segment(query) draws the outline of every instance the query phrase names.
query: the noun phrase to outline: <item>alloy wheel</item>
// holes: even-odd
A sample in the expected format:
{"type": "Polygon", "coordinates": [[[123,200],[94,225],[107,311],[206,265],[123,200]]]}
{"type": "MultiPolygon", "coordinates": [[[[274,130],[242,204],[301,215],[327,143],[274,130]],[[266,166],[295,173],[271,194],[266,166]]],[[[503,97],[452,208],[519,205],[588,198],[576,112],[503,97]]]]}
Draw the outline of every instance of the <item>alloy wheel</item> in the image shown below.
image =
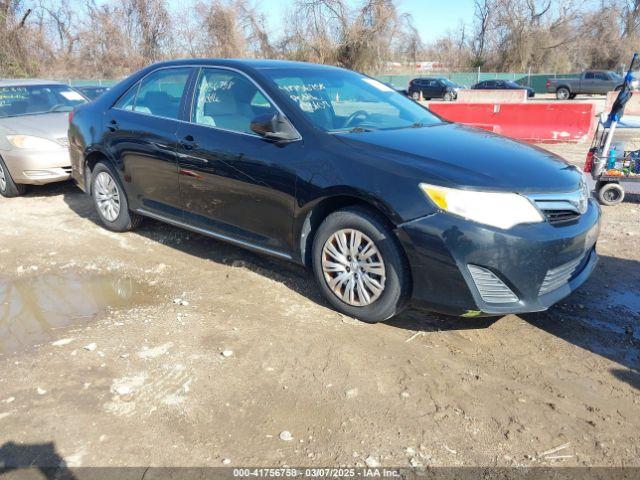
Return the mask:
{"type": "Polygon", "coordinates": [[[5,172],[3,167],[0,163],[0,191],[4,192],[6,189],[7,185],[7,181],[5,172]]]}
{"type": "Polygon", "coordinates": [[[372,304],[382,295],[385,287],[386,274],[384,261],[378,248],[370,238],[358,230],[352,229],[342,229],[331,235],[324,245],[322,253],[322,267],[325,280],[333,293],[342,301],[353,306],[364,306],[372,304]]]}
{"type": "Polygon", "coordinates": [[[119,189],[114,179],[108,173],[103,171],[97,175],[94,186],[95,192],[95,198],[97,206],[102,216],[109,222],[114,222],[118,217],[120,213],[120,206],[121,206],[119,189]]]}

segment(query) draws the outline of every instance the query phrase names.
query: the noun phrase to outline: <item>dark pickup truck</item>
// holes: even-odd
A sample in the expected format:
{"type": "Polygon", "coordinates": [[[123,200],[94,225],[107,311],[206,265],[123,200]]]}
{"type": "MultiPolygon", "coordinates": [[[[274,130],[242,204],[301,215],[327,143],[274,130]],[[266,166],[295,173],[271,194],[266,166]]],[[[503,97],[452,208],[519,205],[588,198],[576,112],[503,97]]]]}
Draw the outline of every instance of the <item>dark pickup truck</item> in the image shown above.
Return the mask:
{"type": "Polygon", "coordinates": [[[573,99],[579,94],[605,94],[610,91],[621,89],[623,82],[623,78],[617,73],[612,71],[598,70],[589,70],[582,73],[579,77],[559,78],[548,79],[546,83],[547,92],[556,94],[557,99],[562,100],[573,99]]]}

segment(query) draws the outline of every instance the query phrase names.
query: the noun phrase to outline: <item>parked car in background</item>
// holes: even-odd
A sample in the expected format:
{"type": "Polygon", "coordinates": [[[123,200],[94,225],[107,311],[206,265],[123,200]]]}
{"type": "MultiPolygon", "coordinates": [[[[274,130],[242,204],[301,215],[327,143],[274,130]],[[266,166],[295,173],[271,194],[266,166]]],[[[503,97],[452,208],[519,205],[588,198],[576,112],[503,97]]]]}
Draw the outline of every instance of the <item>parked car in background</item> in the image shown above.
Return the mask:
{"type": "Polygon", "coordinates": [[[397,92],[405,96],[409,96],[408,93],[407,89],[405,89],[397,87],[391,83],[389,82],[383,82],[384,84],[397,92]]]}
{"type": "Polygon", "coordinates": [[[557,78],[551,78],[547,80],[546,85],[547,92],[556,94],[556,98],[562,100],[573,99],[579,94],[605,94],[610,91],[622,89],[623,79],[617,72],[602,70],[586,70],[579,77],[557,78]]]}
{"type": "Polygon", "coordinates": [[[81,93],[64,84],[43,80],[0,80],[0,194],[6,197],[14,197],[24,193],[27,184],[38,185],[70,179],[71,169],[69,158],[67,133],[69,112],[75,107],[88,101],[81,93]]]}
{"type": "Polygon", "coordinates": [[[296,62],[253,60],[194,59],[159,63],[134,74],[91,103],[77,107],[70,122],[69,139],[75,182],[92,196],[99,220],[111,231],[126,231],[135,228],[145,216],[247,248],[311,267],[324,298],[338,311],[370,323],[385,320],[402,311],[410,302],[440,312],[469,317],[544,310],[581,285],[594,270],[600,212],[586,186],[582,172],[551,153],[487,132],[447,122],[373,78],[340,68],[296,62]]]}
{"type": "Polygon", "coordinates": [[[424,78],[417,78],[410,81],[408,88],[408,95],[415,100],[419,100],[422,95],[422,99],[429,100],[435,98],[440,98],[446,101],[454,101],[457,97],[457,92],[464,87],[448,79],[440,77],[426,77],[424,78]]]}
{"type": "Polygon", "coordinates": [[[101,86],[78,86],[74,88],[79,91],[84,95],[90,100],[93,100],[105,92],[108,91],[109,87],[101,86]]]}
{"type": "Polygon", "coordinates": [[[527,90],[527,98],[533,98],[535,95],[535,90],[530,87],[521,85],[513,81],[507,80],[503,80],[496,79],[492,80],[487,80],[481,81],[470,87],[475,90],[527,90]]]}

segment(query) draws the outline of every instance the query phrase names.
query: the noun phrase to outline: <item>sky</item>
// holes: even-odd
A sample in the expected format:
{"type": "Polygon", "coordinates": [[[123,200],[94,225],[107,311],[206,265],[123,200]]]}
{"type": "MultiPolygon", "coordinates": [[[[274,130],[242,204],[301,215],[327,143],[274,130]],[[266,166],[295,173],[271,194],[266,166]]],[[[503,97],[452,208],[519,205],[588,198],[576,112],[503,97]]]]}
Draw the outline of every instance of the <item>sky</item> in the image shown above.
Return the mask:
{"type": "MultiPolygon", "coordinates": [[[[440,0],[399,0],[399,10],[404,13],[408,13],[412,15],[414,22],[424,42],[429,42],[447,33],[448,30],[455,30],[461,21],[471,23],[473,16],[473,0],[450,0],[446,1],[440,0]]],[[[261,6],[260,10],[266,14],[270,26],[277,30],[281,28],[281,20],[286,9],[292,4],[294,0],[257,0],[257,4],[261,6]]],[[[352,4],[358,4],[357,0],[348,0],[352,4]]]]}
{"type": "MultiPolygon", "coordinates": [[[[400,12],[411,14],[415,25],[420,33],[423,40],[428,43],[447,33],[448,30],[455,30],[461,22],[471,23],[473,16],[473,0],[414,0],[398,0],[400,12]]],[[[293,4],[295,0],[254,0],[260,11],[266,15],[269,26],[274,34],[278,35],[282,29],[282,20],[287,9],[293,4]]],[[[179,9],[179,5],[184,5],[184,0],[169,0],[174,9],[179,9]]],[[[353,5],[359,4],[358,0],[346,0],[353,5]]]]}
{"type": "MultiPolygon", "coordinates": [[[[447,31],[456,29],[461,20],[469,24],[472,20],[474,0],[449,0],[445,2],[441,0],[399,0],[399,10],[404,13],[408,13],[412,15],[414,22],[424,42],[429,42],[447,33],[447,31]]],[[[270,26],[276,31],[281,30],[281,20],[287,8],[294,4],[293,0],[257,0],[256,4],[263,8],[259,9],[266,14],[270,26]]],[[[357,0],[348,0],[352,4],[358,4],[357,0]]]]}

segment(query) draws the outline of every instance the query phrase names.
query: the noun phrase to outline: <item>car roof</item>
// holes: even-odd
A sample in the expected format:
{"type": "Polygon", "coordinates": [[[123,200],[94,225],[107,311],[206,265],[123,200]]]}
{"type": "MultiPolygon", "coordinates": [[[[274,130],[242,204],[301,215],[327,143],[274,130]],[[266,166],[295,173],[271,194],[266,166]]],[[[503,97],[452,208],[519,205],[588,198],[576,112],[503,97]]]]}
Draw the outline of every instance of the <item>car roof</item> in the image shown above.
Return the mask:
{"type": "Polygon", "coordinates": [[[186,65],[193,64],[217,66],[242,67],[248,67],[256,70],[279,69],[283,68],[290,69],[297,68],[337,70],[344,70],[338,67],[328,65],[304,62],[281,60],[257,59],[236,59],[214,58],[192,58],[188,59],[172,60],[154,64],[154,67],[165,67],[186,65]]]}
{"type": "Polygon", "coordinates": [[[13,87],[20,86],[59,85],[67,85],[57,81],[46,80],[42,79],[0,79],[0,87],[13,87]]]}

